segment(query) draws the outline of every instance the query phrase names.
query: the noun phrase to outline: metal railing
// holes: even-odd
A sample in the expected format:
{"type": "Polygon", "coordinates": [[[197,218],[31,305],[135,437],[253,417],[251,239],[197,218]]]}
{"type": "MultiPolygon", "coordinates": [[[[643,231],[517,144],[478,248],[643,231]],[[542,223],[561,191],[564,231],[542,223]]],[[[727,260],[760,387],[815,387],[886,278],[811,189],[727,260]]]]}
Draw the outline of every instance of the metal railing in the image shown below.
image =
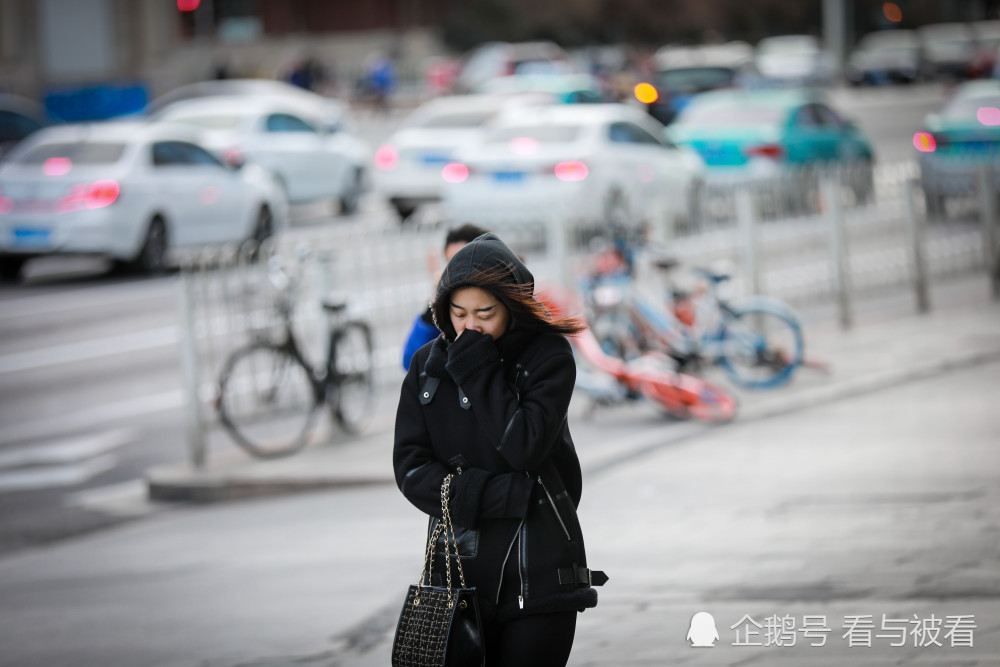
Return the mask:
{"type": "MultiPolygon", "coordinates": [[[[852,326],[854,298],[888,290],[913,289],[918,309],[930,308],[928,285],[934,279],[990,269],[995,293],[1000,298],[998,267],[998,197],[991,169],[981,169],[974,190],[950,197],[945,208],[928,217],[916,163],[881,165],[861,175],[846,166],[809,175],[810,191],[788,198],[788,182],[764,181],[707,190],[701,218],[657,237],[683,264],[709,266],[723,261],[734,267],[732,288],[737,294],[761,293],[780,297],[793,304],[836,303],[843,327],[852,326]],[[859,197],[858,177],[870,179],[872,190],[859,197]]],[[[313,242],[303,265],[301,301],[295,312],[295,325],[311,358],[319,361],[328,330],[319,302],[334,293],[350,304],[351,315],[368,322],[374,333],[375,361],[378,384],[393,391],[383,393],[392,399],[403,376],[401,353],[409,327],[431,297],[433,274],[440,266],[444,227],[405,227],[395,228],[332,229],[313,242]]],[[[293,242],[279,239],[260,248],[227,248],[191,257],[182,267],[180,299],[184,329],[182,352],[189,403],[189,439],[194,463],[205,462],[205,433],[216,424],[211,406],[221,365],[232,351],[247,342],[253,333],[279,325],[263,259],[275,253],[287,256],[289,265],[295,263],[293,242]]],[[[498,233],[514,250],[522,254],[540,286],[556,283],[571,287],[582,262],[594,246],[597,229],[563,216],[541,216],[525,210],[523,215],[483,213],[475,222],[498,233]]],[[[637,280],[653,279],[640,269],[637,280]]]]}

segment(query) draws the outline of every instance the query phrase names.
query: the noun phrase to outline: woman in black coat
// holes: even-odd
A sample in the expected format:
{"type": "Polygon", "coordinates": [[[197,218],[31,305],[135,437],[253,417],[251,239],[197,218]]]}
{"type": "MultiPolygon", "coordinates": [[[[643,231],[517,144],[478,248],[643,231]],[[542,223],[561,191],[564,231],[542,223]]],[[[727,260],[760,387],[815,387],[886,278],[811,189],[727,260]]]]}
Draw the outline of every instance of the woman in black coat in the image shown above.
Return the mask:
{"type": "MultiPolygon", "coordinates": [[[[475,586],[483,619],[488,664],[557,667],[566,663],[572,646],[577,612],[596,605],[598,596],[593,587],[605,583],[605,574],[587,568],[583,539],[576,512],[581,493],[581,469],[567,425],[567,411],[575,381],[575,364],[567,337],[582,327],[574,319],[553,319],[535,298],[533,276],[512,251],[494,234],[484,234],[458,252],[448,264],[438,284],[431,311],[442,335],[416,352],[402,387],[397,413],[393,459],[397,484],[409,501],[430,516],[430,531],[440,517],[440,490],[443,477],[452,472],[450,508],[468,586],[475,586]]],[[[439,540],[435,575],[444,571],[444,542],[439,540]]]]}

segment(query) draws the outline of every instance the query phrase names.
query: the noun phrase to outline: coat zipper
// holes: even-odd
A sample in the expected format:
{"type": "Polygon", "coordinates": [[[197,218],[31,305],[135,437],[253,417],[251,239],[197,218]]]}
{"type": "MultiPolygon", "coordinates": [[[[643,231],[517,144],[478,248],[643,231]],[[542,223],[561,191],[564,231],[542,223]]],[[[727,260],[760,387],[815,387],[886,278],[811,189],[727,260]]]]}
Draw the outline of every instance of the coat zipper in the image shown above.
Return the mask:
{"type": "Polygon", "coordinates": [[[567,540],[571,541],[572,539],[567,527],[562,518],[557,508],[553,498],[544,484],[540,475],[536,478],[542,488],[565,535],[567,540]]]}
{"type": "Polygon", "coordinates": [[[503,583],[503,574],[505,571],[508,560],[515,543],[519,538],[521,527],[524,522],[523,518],[511,540],[509,547],[501,568],[500,582],[498,585],[498,589],[496,599],[497,604],[499,604],[499,599],[501,590],[503,583]]]}
{"type": "Polygon", "coordinates": [[[520,594],[518,597],[519,609],[523,609],[524,605],[525,592],[523,560],[524,553],[526,549],[526,541],[524,538],[526,535],[526,526],[523,520],[519,534],[520,542],[519,546],[518,569],[520,581],[520,594]]]}

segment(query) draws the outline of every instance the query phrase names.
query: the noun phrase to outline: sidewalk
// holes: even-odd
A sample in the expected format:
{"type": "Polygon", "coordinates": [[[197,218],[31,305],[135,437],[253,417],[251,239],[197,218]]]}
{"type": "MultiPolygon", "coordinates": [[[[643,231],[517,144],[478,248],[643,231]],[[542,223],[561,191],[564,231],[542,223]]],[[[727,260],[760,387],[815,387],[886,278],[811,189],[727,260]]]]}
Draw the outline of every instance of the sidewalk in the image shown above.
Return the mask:
{"type": "MultiPolygon", "coordinates": [[[[586,414],[585,405],[574,405],[571,424],[586,473],[580,517],[587,539],[588,563],[612,577],[600,591],[600,606],[579,616],[572,667],[650,667],[670,664],[820,667],[911,665],[981,667],[1000,665],[1000,416],[995,403],[1000,380],[1000,304],[990,301],[985,277],[936,286],[931,314],[915,315],[912,300],[898,295],[859,303],[854,331],[840,332],[829,308],[806,312],[809,355],[829,362],[830,373],[804,372],[790,388],[762,395],[743,395],[740,417],[721,428],[666,420],[642,402],[586,414]],[[909,631],[957,617],[974,617],[975,646],[953,647],[944,627],[932,638],[945,645],[888,647],[887,621],[909,631]],[[711,612],[720,637],[713,649],[692,649],[684,639],[693,614],[711,612]],[[769,618],[790,621],[781,646],[733,645],[738,636],[759,645],[769,618]],[[869,624],[872,647],[847,642],[845,624],[853,617],[869,624]]],[[[391,433],[385,422],[371,436],[351,442],[316,446],[287,461],[219,460],[200,474],[181,466],[150,472],[151,483],[208,500],[342,486],[336,493],[293,494],[268,500],[177,506],[154,517],[0,559],[0,635],[7,637],[0,665],[200,667],[386,667],[402,594],[418,574],[426,520],[390,484],[391,433]]]]}
{"type": "MultiPolygon", "coordinates": [[[[934,286],[931,313],[917,314],[913,294],[896,292],[884,297],[857,301],[853,330],[840,330],[832,305],[824,305],[804,312],[807,359],[827,365],[827,372],[802,368],[790,386],[770,392],[735,391],[741,404],[734,423],[742,423],[876,391],[919,378],[1000,359],[1000,305],[990,302],[986,276],[976,276],[934,286]]],[[[147,481],[151,500],[213,502],[339,487],[393,483],[391,467],[391,432],[396,388],[384,388],[376,421],[368,435],[351,440],[334,433],[333,442],[313,445],[294,457],[268,461],[254,459],[229,447],[199,470],[184,462],[148,470],[147,481]]],[[[660,419],[656,428],[631,439],[609,438],[579,450],[585,473],[592,473],[655,448],[718,428],[697,422],[670,423],[660,419]]],[[[584,400],[573,400],[571,421],[612,433],[616,425],[657,416],[654,408],[643,403],[598,409],[597,418],[588,421],[589,407],[584,400]]],[[[214,433],[215,442],[225,442],[225,433],[214,433]]],[[[720,375],[712,378],[726,383],[720,375]]]]}

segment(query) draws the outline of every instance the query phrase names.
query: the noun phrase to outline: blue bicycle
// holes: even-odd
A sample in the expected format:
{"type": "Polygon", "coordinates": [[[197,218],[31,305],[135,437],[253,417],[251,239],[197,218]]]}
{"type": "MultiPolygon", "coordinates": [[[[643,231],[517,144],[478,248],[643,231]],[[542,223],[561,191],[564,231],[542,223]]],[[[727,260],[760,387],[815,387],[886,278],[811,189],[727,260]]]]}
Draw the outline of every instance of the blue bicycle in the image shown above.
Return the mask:
{"type": "MultiPolygon", "coordinates": [[[[615,250],[621,259],[617,270],[597,270],[582,285],[591,328],[605,352],[628,360],[652,350],[659,350],[674,359],[680,372],[696,373],[706,365],[719,365],[735,385],[752,390],[772,389],[788,383],[804,361],[804,336],[799,318],[787,304],[773,297],[753,296],[731,300],[719,296],[718,287],[731,278],[728,274],[695,268],[705,287],[693,290],[670,289],[665,303],[640,293],[633,283],[631,253],[622,253],[620,247],[615,250]]],[[[661,257],[653,262],[657,268],[668,273],[680,263],[675,258],[661,257]]]]}

